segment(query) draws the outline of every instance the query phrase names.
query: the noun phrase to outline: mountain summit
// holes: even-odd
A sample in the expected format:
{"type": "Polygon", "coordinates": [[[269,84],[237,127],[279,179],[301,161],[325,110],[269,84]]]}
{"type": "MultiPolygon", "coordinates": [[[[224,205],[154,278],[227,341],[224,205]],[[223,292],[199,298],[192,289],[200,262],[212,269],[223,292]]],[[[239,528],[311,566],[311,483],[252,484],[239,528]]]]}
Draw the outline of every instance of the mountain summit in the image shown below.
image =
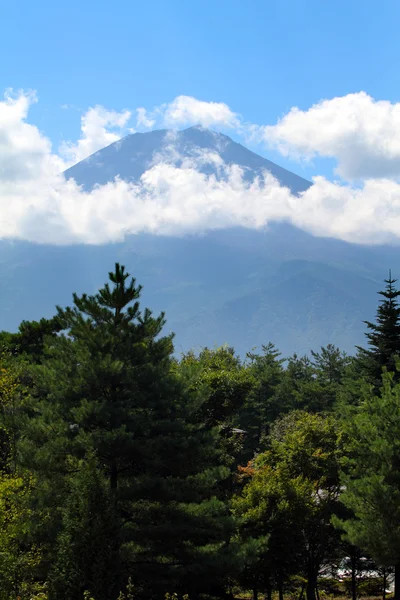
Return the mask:
{"type": "MultiPolygon", "coordinates": [[[[117,176],[126,181],[136,180],[157,161],[166,160],[172,162],[178,166],[182,158],[197,157],[202,152],[215,153],[228,165],[237,164],[245,170],[245,177],[252,178],[264,171],[268,171],[284,186],[289,188],[294,194],[305,190],[311,185],[308,181],[249,150],[226,135],[197,126],[178,132],[169,130],[158,130],[147,133],[137,133],[129,135],[98,151],[65,172],[66,178],[72,178],[86,190],[90,190],[96,185],[100,185],[113,181],[117,176]]],[[[198,168],[207,172],[212,171],[209,164],[198,168]]]]}
{"type": "MultiPolygon", "coordinates": [[[[30,320],[53,315],[55,305],[69,305],[73,291],[93,293],[103,284],[105,274],[118,260],[144,286],[143,303],[156,312],[166,310],[167,330],[176,332],[176,351],[228,343],[243,355],[253,348],[272,341],[287,355],[294,352],[304,353],[332,342],[350,353],[356,344],[363,343],[364,319],[372,319],[377,301],[376,293],[390,266],[399,261],[399,250],[390,246],[374,247],[359,246],[327,238],[317,238],[286,223],[270,224],[266,230],[251,230],[239,227],[177,237],[147,234],[131,235],[122,243],[52,247],[24,242],[0,241],[0,329],[15,330],[22,319],[30,320]]],[[[179,166],[184,160],[214,154],[229,165],[237,164],[243,169],[245,177],[250,180],[267,169],[296,195],[310,186],[309,182],[248,150],[225,135],[198,127],[193,127],[180,132],[164,130],[130,135],[106,147],[69,169],[65,176],[74,179],[87,190],[118,178],[135,181],[147,170],[158,163],[167,161],[179,166]]],[[[215,173],[215,162],[199,161],[199,170],[215,173]]]]}

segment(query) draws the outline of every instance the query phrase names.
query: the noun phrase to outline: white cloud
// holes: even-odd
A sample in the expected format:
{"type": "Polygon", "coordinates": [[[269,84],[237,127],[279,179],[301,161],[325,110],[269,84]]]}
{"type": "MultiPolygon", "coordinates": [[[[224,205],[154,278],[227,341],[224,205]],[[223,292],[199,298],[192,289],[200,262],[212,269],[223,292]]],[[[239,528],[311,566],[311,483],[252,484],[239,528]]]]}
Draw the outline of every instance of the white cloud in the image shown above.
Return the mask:
{"type": "Polygon", "coordinates": [[[227,104],[223,103],[201,101],[193,97],[181,95],[177,97],[169,104],[164,106],[164,122],[167,126],[194,125],[198,124],[204,127],[221,126],[231,128],[238,128],[240,125],[240,119],[238,115],[231,110],[227,104]]]}
{"type": "Polygon", "coordinates": [[[101,106],[96,106],[89,109],[81,118],[81,126],[82,136],[76,144],[70,143],[64,143],[60,149],[61,153],[68,160],[69,164],[74,164],[86,158],[98,150],[120,139],[123,134],[123,130],[131,117],[131,112],[127,110],[120,112],[107,110],[101,106]],[[117,132],[109,130],[117,128],[117,132]]]}
{"type": "MultiPolygon", "coordinates": [[[[265,227],[270,221],[285,220],[314,234],[330,236],[350,241],[369,243],[400,240],[400,183],[389,179],[369,179],[360,188],[332,183],[321,177],[315,177],[313,186],[298,197],[293,195],[268,174],[253,182],[246,181],[240,168],[226,165],[216,153],[204,153],[186,158],[176,165],[173,150],[175,135],[171,134],[169,140],[172,160],[159,156],[161,162],[152,165],[134,185],[119,180],[85,193],[71,180],[67,181],[60,173],[66,164],[52,151],[50,141],[34,126],[26,122],[29,106],[35,99],[34,95],[21,93],[13,96],[9,93],[0,104],[0,237],[20,239],[50,244],[89,243],[99,244],[123,239],[125,235],[144,231],[172,235],[236,226],[255,228],[265,227]],[[212,163],[221,177],[210,176],[197,170],[203,163],[212,163]]],[[[96,109],[97,114],[115,114],[111,121],[123,127],[127,118],[119,113],[96,109]]]]}
{"type": "Polygon", "coordinates": [[[225,180],[199,172],[193,164],[181,168],[163,162],[147,170],[136,185],[119,180],[85,193],[71,180],[67,182],[61,177],[55,177],[49,182],[30,182],[10,187],[1,186],[1,207],[0,235],[51,244],[64,244],[81,242],[99,244],[123,239],[128,233],[151,232],[155,234],[180,235],[185,233],[239,226],[255,229],[265,227],[271,221],[285,220],[314,234],[331,236],[350,241],[376,243],[400,237],[400,185],[391,181],[368,181],[363,189],[355,189],[330,183],[325,178],[317,178],[313,186],[299,197],[295,197],[268,174],[252,183],[246,182],[237,166],[223,166],[225,180]]]}
{"type": "Polygon", "coordinates": [[[364,92],[360,92],[323,101],[304,111],[294,107],[275,125],[258,128],[258,134],[285,155],[310,158],[317,155],[335,158],[338,162],[337,173],[347,180],[389,177],[400,177],[400,103],[391,103],[387,101],[376,101],[364,92]]]}
{"type": "Polygon", "coordinates": [[[155,126],[156,120],[150,116],[145,108],[141,107],[136,109],[137,118],[137,122],[136,127],[140,128],[150,129],[155,126]]]}
{"type": "Polygon", "coordinates": [[[51,142],[41,134],[36,127],[26,122],[27,117],[30,106],[36,102],[36,96],[33,92],[13,94],[11,90],[5,93],[4,99],[0,104],[0,184],[7,184],[28,181],[38,178],[44,178],[54,171],[60,171],[63,167],[62,159],[51,153],[51,142]]]}

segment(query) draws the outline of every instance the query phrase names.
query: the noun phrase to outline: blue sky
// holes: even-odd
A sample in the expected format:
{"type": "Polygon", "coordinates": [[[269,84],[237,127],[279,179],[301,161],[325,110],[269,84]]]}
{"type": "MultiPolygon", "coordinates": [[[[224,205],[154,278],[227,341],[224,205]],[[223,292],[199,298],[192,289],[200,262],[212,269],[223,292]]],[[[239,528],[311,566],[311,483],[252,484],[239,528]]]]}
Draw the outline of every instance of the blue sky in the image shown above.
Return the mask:
{"type": "Polygon", "coordinates": [[[314,234],[367,243],[400,240],[400,91],[398,69],[400,54],[400,2],[393,0],[250,0],[160,0],[147,2],[74,0],[67,2],[17,0],[2,4],[0,16],[0,89],[15,91],[0,98],[0,237],[52,243],[103,243],[122,239],[126,234],[140,231],[173,234],[223,226],[263,227],[272,220],[286,220],[314,234]],[[162,127],[182,128],[197,123],[221,130],[279,164],[313,181],[313,186],[299,198],[269,179],[260,187],[249,188],[240,176],[226,168],[226,186],[202,177],[190,165],[181,170],[166,162],[149,169],[135,188],[118,181],[87,194],[60,174],[68,167],[130,132],[162,127]],[[36,100],[27,91],[36,90],[36,100]]]}
{"type": "MultiPolygon", "coordinates": [[[[83,1],[56,2],[44,0],[33,2],[17,1],[2,4],[1,19],[0,53],[3,58],[0,79],[1,88],[36,89],[39,103],[31,109],[30,119],[58,145],[61,139],[75,139],[79,134],[79,118],[75,109],[63,110],[61,105],[71,105],[82,111],[95,104],[118,110],[139,106],[152,107],[171,100],[182,93],[204,100],[225,102],[247,120],[255,123],[272,124],[293,106],[305,109],[322,99],[364,90],[375,98],[397,101],[400,95],[398,69],[400,50],[399,22],[400,4],[394,0],[379,2],[368,0],[259,0],[145,1],[83,1]]],[[[279,156],[279,162],[307,175],[313,174],[314,167],[304,167],[279,156]]],[[[261,152],[277,160],[275,152],[261,152]]]]}

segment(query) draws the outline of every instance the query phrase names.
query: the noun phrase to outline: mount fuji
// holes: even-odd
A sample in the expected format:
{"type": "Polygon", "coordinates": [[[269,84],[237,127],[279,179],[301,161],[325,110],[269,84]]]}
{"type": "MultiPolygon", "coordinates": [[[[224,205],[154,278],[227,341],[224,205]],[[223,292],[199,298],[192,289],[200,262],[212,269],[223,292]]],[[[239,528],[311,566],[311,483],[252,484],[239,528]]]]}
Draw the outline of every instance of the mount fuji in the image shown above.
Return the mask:
{"type": "MultiPolygon", "coordinates": [[[[0,329],[15,330],[22,319],[36,319],[52,316],[56,304],[70,304],[72,291],[93,293],[103,282],[116,261],[123,263],[131,274],[144,286],[142,302],[156,312],[165,310],[167,320],[166,331],[174,331],[176,352],[229,343],[241,354],[272,341],[284,354],[305,353],[330,342],[351,353],[356,344],[363,343],[364,320],[373,318],[377,302],[376,294],[391,267],[396,276],[396,264],[400,257],[400,249],[390,246],[361,246],[329,238],[315,237],[287,223],[272,223],[264,230],[233,227],[197,234],[175,236],[144,233],[127,236],[123,242],[98,245],[49,246],[18,241],[0,241],[0,329]]],[[[311,183],[247,149],[223,134],[197,127],[179,132],[164,130],[132,134],[102,149],[67,170],[64,176],[74,179],[85,191],[112,181],[116,178],[134,182],[159,161],[166,160],[179,167],[184,160],[197,158],[205,153],[219,157],[225,165],[239,165],[249,182],[267,170],[295,195],[307,189],[311,183]]],[[[220,176],[214,162],[200,161],[197,168],[207,174],[220,176]]]]}

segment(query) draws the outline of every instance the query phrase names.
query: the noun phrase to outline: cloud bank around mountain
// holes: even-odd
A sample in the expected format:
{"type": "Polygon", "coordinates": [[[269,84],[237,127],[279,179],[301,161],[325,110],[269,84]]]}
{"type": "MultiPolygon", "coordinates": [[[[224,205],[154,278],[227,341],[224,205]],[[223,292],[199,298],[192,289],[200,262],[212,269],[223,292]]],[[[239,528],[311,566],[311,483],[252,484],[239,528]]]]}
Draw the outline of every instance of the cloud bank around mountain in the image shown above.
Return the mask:
{"type": "Polygon", "coordinates": [[[99,244],[122,240],[127,234],[143,232],[168,235],[178,235],[234,226],[262,228],[272,221],[284,220],[316,235],[329,236],[357,243],[399,242],[400,238],[400,114],[400,105],[376,101],[363,93],[323,101],[306,111],[293,109],[273,126],[248,124],[225,104],[201,101],[184,96],[150,111],[141,108],[117,112],[98,106],[89,109],[81,118],[81,139],[64,145],[56,152],[49,139],[34,125],[28,122],[29,108],[36,100],[36,94],[7,92],[0,106],[0,237],[52,244],[90,243],[99,244]],[[320,176],[314,178],[312,187],[297,198],[267,173],[252,183],[246,181],[240,168],[223,164],[219,155],[200,155],[195,159],[185,160],[180,168],[167,159],[155,164],[134,184],[118,180],[85,193],[74,181],[65,179],[61,172],[70,164],[115,141],[133,128],[147,129],[156,126],[180,127],[191,124],[230,129],[302,159],[318,155],[335,157],[339,174],[351,183],[334,183],[320,176]],[[223,177],[210,176],[198,171],[197,166],[211,161],[223,177]]]}

